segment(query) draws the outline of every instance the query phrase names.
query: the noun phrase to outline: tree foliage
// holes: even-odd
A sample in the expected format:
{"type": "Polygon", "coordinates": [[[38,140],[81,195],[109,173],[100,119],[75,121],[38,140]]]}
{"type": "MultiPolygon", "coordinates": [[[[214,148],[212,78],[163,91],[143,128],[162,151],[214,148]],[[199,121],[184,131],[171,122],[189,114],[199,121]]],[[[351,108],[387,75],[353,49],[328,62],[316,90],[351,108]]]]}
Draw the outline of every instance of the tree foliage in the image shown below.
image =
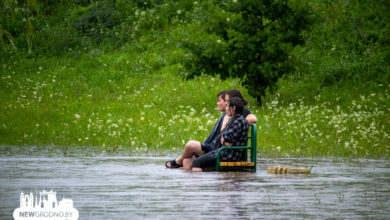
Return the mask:
{"type": "Polygon", "coordinates": [[[283,75],[292,71],[293,67],[289,59],[289,54],[295,45],[302,44],[301,32],[310,24],[303,9],[292,9],[286,0],[273,1],[269,0],[248,0],[244,1],[205,1],[194,7],[192,22],[183,28],[185,33],[179,45],[187,50],[185,65],[187,72],[186,77],[191,78],[196,75],[203,74],[220,75],[223,80],[229,77],[240,78],[248,90],[249,94],[257,98],[258,104],[261,104],[261,97],[265,95],[267,88],[272,90],[277,80],[283,75]]]}

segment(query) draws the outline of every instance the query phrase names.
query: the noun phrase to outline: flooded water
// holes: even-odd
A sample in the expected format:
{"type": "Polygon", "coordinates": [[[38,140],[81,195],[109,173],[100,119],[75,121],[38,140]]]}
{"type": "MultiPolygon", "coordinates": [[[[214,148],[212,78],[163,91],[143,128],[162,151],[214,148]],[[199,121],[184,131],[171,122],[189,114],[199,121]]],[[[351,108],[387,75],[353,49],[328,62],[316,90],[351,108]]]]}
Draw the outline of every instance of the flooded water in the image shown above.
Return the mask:
{"type": "Polygon", "coordinates": [[[329,158],[258,158],[258,173],[244,172],[213,172],[195,173],[178,169],[165,169],[164,162],[173,158],[173,156],[134,156],[115,154],[94,154],[78,153],[65,155],[58,153],[11,153],[1,152],[0,157],[0,219],[12,219],[12,213],[19,206],[20,192],[28,193],[43,190],[53,190],[57,192],[57,199],[72,198],[74,207],[79,211],[80,219],[176,219],[182,217],[189,219],[205,218],[224,219],[230,218],[255,219],[290,219],[313,218],[323,219],[327,218],[338,219],[385,219],[390,217],[390,161],[383,160],[329,158]],[[280,164],[312,167],[312,173],[308,175],[272,175],[266,173],[267,166],[280,164]]]}

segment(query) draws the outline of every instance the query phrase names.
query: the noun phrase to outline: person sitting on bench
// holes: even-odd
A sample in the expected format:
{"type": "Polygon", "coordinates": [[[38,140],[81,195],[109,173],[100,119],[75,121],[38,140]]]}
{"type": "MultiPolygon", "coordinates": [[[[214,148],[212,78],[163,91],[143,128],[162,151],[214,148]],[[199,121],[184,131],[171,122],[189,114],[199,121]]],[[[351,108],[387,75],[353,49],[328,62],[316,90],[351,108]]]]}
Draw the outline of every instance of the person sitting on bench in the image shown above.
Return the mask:
{"type": "MultiPolygon", "coordinates": [[[[216,165],[216,156],[219,148],[226,146],[245,146],[247,142],[248,131],[249,129],[249,125],[248,121],[244,118],[242,114],[244,109],[244,105],[243,100],[237,97],[232,97],[229,101],[226,108],[226,112],[230,119],[226,127],[220,133],[210,144],[201,146],[201,149],[195,151],[191,148],[185,148],[183,154],[179,158],[184,161],[187,158],[192,158],[195,153],[202,156],[200,156],[193,161],[193,165],[186,169],[191,169],[191,167],[193,171],[203,171],[203,168],[214,166],[216,165]]],[[[230,149],[226,149],[221,152],[221,161],[234,161],[239,160],[241,156],[242,150],[230,149]]],[[[177,162],[170,161],[171,164],[175,164],[177,162]]]]}
{"type": "MultiPolygon", "coordinates": [[[[248,103],[243,97],[240,91],[235,89],[226,91],[221,91],[217,96],[218,100],[217,105],[219,110],[223,112],[223,113],[215,125],[210,134],[204,142],[202,142],[191,140],[185,144],[184,152],[191,152],[193,157],[188,157],[188,154],[183,154],[179,157],[174,160],[168,161],[164,164],[168,168],[178,168],[183,167],[183,169],[192,169],[192,164],[196,157],[198,157],[203,154],[202,148],[209,148],[214,146],[213,141],[221,132],[225,128],[230,117],[226,113],[226,108],[229,98],[236,97],[241,99],[245,107],[248,103]]],[[[256,116],[251,113],[248,109],[244,108],[242,115],[245,117],[248,122],[253,124],[257,122],[256,116]]]]}

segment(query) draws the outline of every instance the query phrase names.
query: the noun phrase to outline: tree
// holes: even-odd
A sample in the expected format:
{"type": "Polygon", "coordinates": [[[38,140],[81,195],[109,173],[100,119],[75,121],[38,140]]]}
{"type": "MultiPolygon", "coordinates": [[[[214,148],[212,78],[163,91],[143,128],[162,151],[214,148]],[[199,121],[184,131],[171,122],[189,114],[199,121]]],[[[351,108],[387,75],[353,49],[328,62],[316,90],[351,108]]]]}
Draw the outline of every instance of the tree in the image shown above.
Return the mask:
{"type": "Polygon", "coordinates": [[[184,64],[188,72],[186,77],[190,78],[200,74],[220,75],[222,79],[233,77],[240,78],[243,85],[247,88],[250,95],[256,97],[257,101],[261,106],[261,97],[265,96],[267,88],[272,91],[278,79],[283,75],[292,71],[294,66],[289,61],[289,52],[297,45],[303,43],[301,33],[309,24],[305,11],[291,8],[286,0],[233,0],[226,1],[210,0],[195,5],[192,14],[192,22],[183,28],[183,35],[180,44],[187,52],[184,64]]]}

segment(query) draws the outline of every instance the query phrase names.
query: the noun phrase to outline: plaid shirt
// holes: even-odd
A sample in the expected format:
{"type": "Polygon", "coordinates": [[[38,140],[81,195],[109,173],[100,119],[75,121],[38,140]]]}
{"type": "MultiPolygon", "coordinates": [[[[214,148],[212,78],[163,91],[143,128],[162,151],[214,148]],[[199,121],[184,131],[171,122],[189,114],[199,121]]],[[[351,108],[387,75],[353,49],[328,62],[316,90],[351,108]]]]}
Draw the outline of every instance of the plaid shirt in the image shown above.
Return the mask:
{"type": "MultiPolygon", "coordinates": [[[[246,119],[241,115],[239,115],[239,116],[235,118],[231,118],[226,128],[222,133],[222,135],[225,141],[234,144],[231,146],[246,146],[248,137],[249,125],[246,119]]],[[[220,160],[223,161],[237,161],[241,156],[242,150],[228,149],[221,151],[220,156],[220,160]]],[[[217,148],[217,150],[214,150],[212,156],[216,158],[217,152],[219,148],[224,147],[224,145],[219,144],[217,148]]],[[[218,138],[219,140],[220,142],[220,138],[218,138]]]]}

